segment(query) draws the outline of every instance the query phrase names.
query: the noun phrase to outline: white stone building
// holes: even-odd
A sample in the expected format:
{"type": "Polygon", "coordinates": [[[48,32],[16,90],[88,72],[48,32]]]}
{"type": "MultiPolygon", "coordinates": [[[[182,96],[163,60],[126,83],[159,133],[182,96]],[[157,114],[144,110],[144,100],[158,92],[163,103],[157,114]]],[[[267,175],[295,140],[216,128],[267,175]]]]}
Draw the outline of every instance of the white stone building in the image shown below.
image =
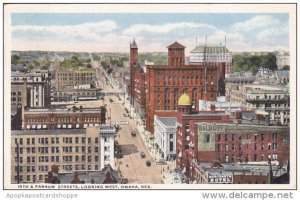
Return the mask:
{"type": "Polygon", "coordinates": [[[154,127],[155,143],[157,144],[159,152],[162,158],[167,159],[165,160],[170,160],[170,158],[175,158],[176,156],[176,139],[177,121],[176,117],[159,117],[155,116],[154,123],[154,127]]]}

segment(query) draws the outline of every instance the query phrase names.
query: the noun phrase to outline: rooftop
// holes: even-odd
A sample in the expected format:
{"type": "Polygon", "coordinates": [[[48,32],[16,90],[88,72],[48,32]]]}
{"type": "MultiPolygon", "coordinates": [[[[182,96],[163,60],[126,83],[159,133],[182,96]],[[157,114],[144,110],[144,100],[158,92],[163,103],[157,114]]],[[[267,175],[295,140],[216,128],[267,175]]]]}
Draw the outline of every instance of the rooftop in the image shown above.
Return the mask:
{"type": "Polygon", "coordinates": [[[176,41],[176,42],[173,43],[166,48],[170,49],[183,49],[186,47],[182,45],[176,41]]]}
{"type": "Polygon", "coordinates": [[[176,126],[177,120],[177,118],[175,117],[157,117],[158,120],[162,122],[165,126],[176,126]]]}
{"type": "Polygon", "coordinates": [[[13,130],[11,131],[11,135],[44,135],[56,135],[73,134],[86,134],[86,130],[84,129],[61,129],[57,130],[13,130]]]}
{"type": "Polygon", "coordinates": [[[76,109],[68,108],[69,109],[54,108],[50,109],[40,108],[28,109],[24,111],[24,114],[47,114],[51,113],[62,114],[81,113],[95,113],[99,114],[101,113],[101,109],[100,107],[94,108],[82,108],[82,111],[80,111],[80,108],[76,107],[76,109]]]}
{"type": "Polygon", "coordinates": [[[202,44],[204,45],[200,45],[195,48],[191,51],[191,53],[195,52],[199,52],[214,53],[229,53],[229,50],[225,47],[227,46],[220,45],[216,45],[202,44]]]}

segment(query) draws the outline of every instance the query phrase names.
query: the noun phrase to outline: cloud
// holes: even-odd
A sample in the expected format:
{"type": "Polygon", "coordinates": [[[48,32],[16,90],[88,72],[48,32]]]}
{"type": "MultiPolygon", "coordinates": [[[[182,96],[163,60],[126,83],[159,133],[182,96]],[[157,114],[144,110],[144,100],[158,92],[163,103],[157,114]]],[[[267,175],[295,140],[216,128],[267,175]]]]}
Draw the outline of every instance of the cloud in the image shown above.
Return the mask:
{"type": "Polygon", "coordinates": [[[243,22],[239,22],[232,25],[233,30],[236,31],[246,32],[249,31],[256,29],[259,29],[276,25],[280,24],[279,20],[274,18],[274,17],[267,15],[257,15],[259,16],[255,16],[248,20],[243,22]]]}
{"type": "Polygon", "coordinates": [[[140,33],[145,32],[156,34],[164,34],[168,33],[177,29],[183,29],[181,30],[188,29],[197,29],[201,28],[210,29],[215,29],[215,27],[210,25],[198,23],[182,22],[178,23],[167,23],[159,25],[141,24],[136,24],[131,26],[123,31],[123,34],[130,35],[136,35],[140,33]]]}
{"type": "Polygon", "coordinates": [[[198,44],[204,43],[207,35],[208,44],[224,44],[225,36],[227,40],[226,44],[230,51],[248,51],[260,49],[265,50],[263,48],[276,50],[277,46],[283,49],[288,49],[288,33],[289,31],[288,22],[279,22],[279,20],[269,15],[257,15],[243,22],[239,22],[222,28],[216,27],[211,24],[186,22],[153,24],[133,24],[126,27],[119,27],[116,21],[108,20],[92,23],[85,23],[74,25],[36,26],[38,25],[20,25],[12,27],[12,46],[14,50],[49,50],[68,51],[125,52],[129,52],[129,44],[134,37],[138,44],[140,52],[161,51],[167,51],[166,47],[175,41],[182,43],[186,48],[186,55],[188,55],[190,50],[196,46],[195,39],[198,38],[198,44]]]}

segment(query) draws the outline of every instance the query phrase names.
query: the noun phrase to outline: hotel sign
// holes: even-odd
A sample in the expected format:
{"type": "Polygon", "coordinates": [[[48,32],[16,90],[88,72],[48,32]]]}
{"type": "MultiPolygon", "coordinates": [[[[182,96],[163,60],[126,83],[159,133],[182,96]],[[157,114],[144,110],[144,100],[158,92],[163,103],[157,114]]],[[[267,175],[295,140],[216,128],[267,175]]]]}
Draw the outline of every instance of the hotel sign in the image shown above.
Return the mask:
{"type": "Polygon", "coordinates": [[[199,125],[198,127],[198,131],[201,132],[225,132],[225,126],[211,125],[199,125]]]}
{"type": "Polygon", "coordinates": [[[231,174],[213,174],[209,173],[208,176],[208,183],[212,184],[221,183],[221,184],[226,183],[233,183],[233,175],[231,174]]]}

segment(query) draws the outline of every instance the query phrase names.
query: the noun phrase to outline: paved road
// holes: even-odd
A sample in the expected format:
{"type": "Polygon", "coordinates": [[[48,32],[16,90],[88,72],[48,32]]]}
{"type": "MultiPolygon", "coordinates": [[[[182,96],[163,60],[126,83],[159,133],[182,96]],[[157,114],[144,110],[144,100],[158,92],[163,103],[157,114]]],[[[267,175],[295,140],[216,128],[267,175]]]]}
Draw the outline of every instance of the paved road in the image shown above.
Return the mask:
{"type": "Polygon", "coordinates": [[[129,121],[129,124],[120,126],[121,128],[116,139],[118,142],[122,151],[123,157],[117,161],[117,165],[121,172],[123,177],[128,179],[130,183],[137,183],[141,184],[146,183],[153,183],[151,184],[161,183],[161,166],[156,165],[153,161],[150,167],[146,166],[146,160],[151,160],[151,157],[139,134],[135,137],[131,137],[131,132],[136,129],[136,121],[132,120],[127,117],[123,117],[123,113],[125,113],[123,104],[117,103],[113,103],[110,105],[114,108],[112,111],[112,115],[111,119],[114,121],[119,120],[125,120],[129,121]],[[144,152],[147,158],[141,158],[140,152],[144,152]]]}
{"type": "MultiPolygon", "coordinates": [[[[105,96],[103,100],[92,101],[86,102],[78,102],[78,105],[83,105],[86,107],[91,107],[96,106],[103,105],[107,104],[108,114],[111,118],[107,120],[108,124],[113,121],[127,121],[130,123],[127,125],[120,125],[121,128],[116,139],[119,144],[122,151],[123,157],[117,160],[116,159],[117,164],[116,169],[120,170],[123,178],[127,178],[129,183],[147,184],[147,183],[151,184],[162,183],[161,172],[163,167],[156,165],[153,161],[150,167],[146,166],[146,160],[151,160],[151,157],[139,134],[135,137],[130,136],[133,130],[137,130],[137,126],[136,121],[128,117],[124,117],[125,109],[124,100],[120,100],[115,96],[105,96]],[[146,154],[146,158],[140,158],[140,152],[144,152],[146,154]],[[111,98],[114,102],[109,102],[111,98]]],[[[99,62],[93,60],[91,55],[92,65],[96,70],[97,86],[104,91],[109,92],[114,92],[115,90],[108,84],[106,84],[105,75],[107,76],[103,70],[99,62]]]]}

